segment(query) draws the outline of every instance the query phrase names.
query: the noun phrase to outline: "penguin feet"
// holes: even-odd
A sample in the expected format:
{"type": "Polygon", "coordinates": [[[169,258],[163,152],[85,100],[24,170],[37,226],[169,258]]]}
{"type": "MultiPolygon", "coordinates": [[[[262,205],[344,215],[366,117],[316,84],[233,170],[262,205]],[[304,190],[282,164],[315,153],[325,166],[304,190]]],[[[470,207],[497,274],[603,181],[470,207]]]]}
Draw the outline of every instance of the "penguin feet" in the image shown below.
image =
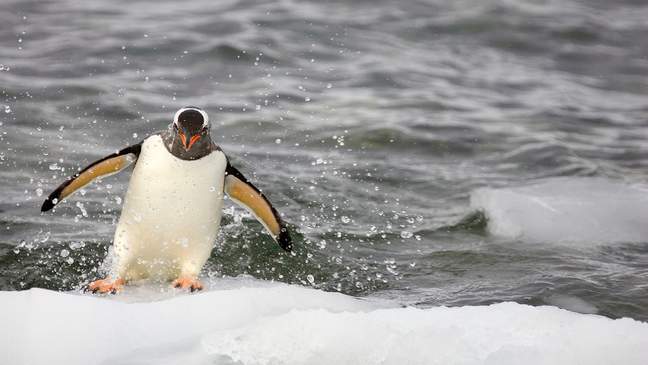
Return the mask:
{"type": "Polygon", "coordinates": [[[85,291],[89,291],[93,293],[97,293],[106,294],[106,293],[115,294],[120,291],[125,283],[124,279],[119,278],[113,281],[108,278],[104,279],[98,280],[92,282],[86,287],[85,291]]]}
{"type": "Polygon", "coordinates": [[[191,292],[203,290],[203,285],[199,282],[197,278],[193,277],[186,276],[182,276],[172,282],[172,286],[176,288],[186,289],[189,288],[191,292]]]}

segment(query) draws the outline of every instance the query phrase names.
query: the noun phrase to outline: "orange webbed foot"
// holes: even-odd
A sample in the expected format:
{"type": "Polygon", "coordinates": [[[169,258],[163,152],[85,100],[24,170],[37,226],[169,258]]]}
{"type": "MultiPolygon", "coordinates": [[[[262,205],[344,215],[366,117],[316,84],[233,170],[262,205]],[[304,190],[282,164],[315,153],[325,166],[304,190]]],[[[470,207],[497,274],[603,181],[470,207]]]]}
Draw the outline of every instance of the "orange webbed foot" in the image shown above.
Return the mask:
{"type": "Polygon", "coordinates": [[[189,288],[191,292],[202,290],[203,286],[197,278],[185,276],[182,276],[172,282],[172,286],[176,288],[186,289],[189,288]]]}
{"type": "Polygon", "coordinates": [[[115,294],[120,291],[125,283],[124,279],[119,278],[113,281],[108,278],[104,279],[98,280],[92,282],[86,287],[85,291],[89,291],[93,293],[97,293],[106,294],[106,293],[115,294]]]}

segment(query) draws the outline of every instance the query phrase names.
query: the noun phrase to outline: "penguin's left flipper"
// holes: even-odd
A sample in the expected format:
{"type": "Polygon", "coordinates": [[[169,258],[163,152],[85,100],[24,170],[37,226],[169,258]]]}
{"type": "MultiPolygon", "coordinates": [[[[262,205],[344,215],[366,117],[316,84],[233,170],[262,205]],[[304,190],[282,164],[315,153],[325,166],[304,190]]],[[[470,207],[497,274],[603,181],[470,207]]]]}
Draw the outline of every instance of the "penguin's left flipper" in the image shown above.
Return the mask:
{"type": "Polygon", "coordinates": [[[226,172],[224,186],[224,190],[233,201],[250,211],[257,219],[268,231],[276,242],[286,251],[291,251],[292,247],[292,241],[286,226],[277,212],[266,197],[251,183],[245,177],[242,173],[235,168],[228,162],[226,172]]]}
{"type": "Polygon", "coordinates": [[[41,212],[49,211],[64,199],[93,181],[98,178],[111,175],[123,170],[137,160],[141,151],[141,143],[128,147],[94,162],[85,168],[69,178],[50,194],[41,207],[41,212]]]}

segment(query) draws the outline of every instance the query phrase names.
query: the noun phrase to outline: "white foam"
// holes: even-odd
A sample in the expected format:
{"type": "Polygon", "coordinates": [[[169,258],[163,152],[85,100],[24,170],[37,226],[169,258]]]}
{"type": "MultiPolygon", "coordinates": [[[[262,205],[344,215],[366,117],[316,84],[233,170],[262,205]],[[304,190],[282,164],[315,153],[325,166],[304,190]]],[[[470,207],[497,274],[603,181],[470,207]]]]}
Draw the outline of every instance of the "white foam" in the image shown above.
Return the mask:
{"type": "Polygon", "coordinates": [[[503,303],[489,306],[421,309],[395,307],[342,295],[294,286],[243,279],[209,282],[210,290],[196,295],[173,296],[171,292],[157,293],[157,288],[132,289],[112,299],[67,294],[38,289],[20,292],[0,292],[0,363],[7,364],[263,364],[577,364],[644,364],[648,356],[648,324],[628,319],[612,320],[601,316],[578,314],[553,307],[534,307],[512,303],[503,303]],[[141,302],[152,295],[159,301],[141,302]]]}
{"type": "Polygon", "coordinates": [[[581,298],[575,296],[563,294],[552,294],[544,298],[545,302],[554,306],[565,309],[575,312],[587,314],[594,314],[598,313],[598,308],[594,305],[588,302],[581,298]]]}
{"type": "Polygon", "coordinates": [[[543,181],[533,185],[511,188],[495,189],[487,188],[479,189],[471,194],[471,208],[484,211],[488,220],[488,229],[491,234],[507,237],[546,242],[593,243],[644,242],[648,240],[648,186],[632,186],[618,182],[597,178],[557,178],[543,181]]]}

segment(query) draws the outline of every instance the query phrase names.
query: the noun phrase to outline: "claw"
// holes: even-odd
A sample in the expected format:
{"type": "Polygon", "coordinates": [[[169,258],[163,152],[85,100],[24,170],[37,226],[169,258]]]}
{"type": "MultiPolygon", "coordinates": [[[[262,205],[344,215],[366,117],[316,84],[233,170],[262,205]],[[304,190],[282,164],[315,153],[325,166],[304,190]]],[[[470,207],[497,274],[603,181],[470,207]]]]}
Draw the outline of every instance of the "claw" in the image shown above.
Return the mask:
{"type": "Polygon", "coordinates": [[[199,291],[203,289],[203,286],[196,278],[192,277],[188,277],[182,276],[172,282],[172,286],[175,288],[190,289],[190,293],[191,292],[199,291]]]}
{"type": "Polygon", "coordinates": [[[94,294],[99,293],[104,294],[108,293],[115,294],[121,290],[125,282],[123,279],[119,278],[113,281],[108,278],[105,279],[97,280],[91,283],[85,288],[84,292],[90,291],[94,294]]]}

